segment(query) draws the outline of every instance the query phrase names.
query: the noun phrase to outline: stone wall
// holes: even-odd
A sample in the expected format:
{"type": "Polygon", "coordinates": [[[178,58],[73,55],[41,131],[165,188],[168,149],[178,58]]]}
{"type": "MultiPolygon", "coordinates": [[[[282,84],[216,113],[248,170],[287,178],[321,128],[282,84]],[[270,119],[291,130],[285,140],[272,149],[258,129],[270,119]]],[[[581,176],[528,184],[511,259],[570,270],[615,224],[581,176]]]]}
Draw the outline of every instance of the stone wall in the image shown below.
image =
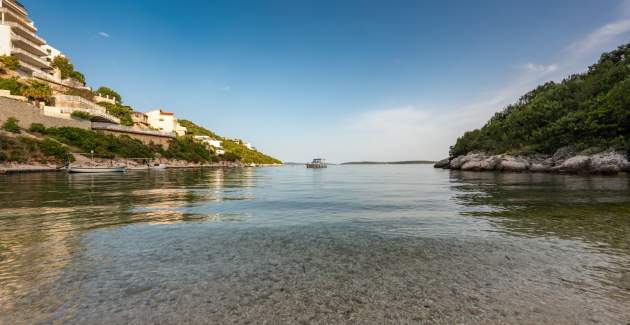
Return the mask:
{"type": "Polygon", "coordinates": [[[19,120],[19,126],[25,129],[28,129],[32,123],[40,123],[47,127],[72,127],[90,130],[91,128],[91,123],[87,121],[81,121],[70,119],[57,118],[44,115],[42,110],[28,103],[23,102],[7,98],[0,97],[0,124],[5,122],[9,117],[13,117],[19,120]]]}

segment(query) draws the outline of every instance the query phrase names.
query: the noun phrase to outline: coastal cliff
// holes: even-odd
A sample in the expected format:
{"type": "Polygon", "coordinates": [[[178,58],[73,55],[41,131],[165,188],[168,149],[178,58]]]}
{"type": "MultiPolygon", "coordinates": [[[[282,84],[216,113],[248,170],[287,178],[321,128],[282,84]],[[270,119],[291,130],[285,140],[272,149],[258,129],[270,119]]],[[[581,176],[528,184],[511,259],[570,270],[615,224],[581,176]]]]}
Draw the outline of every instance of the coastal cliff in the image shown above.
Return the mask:
{"type": "Polygon", "coordinates": [[[573,173],[597,173],[612,174],[628,171],[628,155],[630,151],[630,44],[625,44],[611,52],[603,54],[597,63],[589,67],[587,72],[570,76],[559,83],[549,82],[524,95],[514,104],[497,113],[480,129],[467,132],[451,147],[450,157],[437,163],[435,168],[478,171],[518,171],[573,173]]]}

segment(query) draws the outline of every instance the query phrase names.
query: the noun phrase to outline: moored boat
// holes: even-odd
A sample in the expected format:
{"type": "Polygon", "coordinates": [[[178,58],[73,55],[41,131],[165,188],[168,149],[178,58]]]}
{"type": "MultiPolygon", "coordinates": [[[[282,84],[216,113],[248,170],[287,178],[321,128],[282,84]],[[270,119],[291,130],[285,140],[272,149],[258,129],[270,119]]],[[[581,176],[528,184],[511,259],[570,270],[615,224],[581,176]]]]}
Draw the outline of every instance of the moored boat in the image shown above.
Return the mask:
{"type": "Polygon", "coordinates": [[[110,167],[112,168],[104,167],[68,167],[67,170],[70,173],[123,173],[127,171],[127,168],[123,167],[110,167]]]}
{"type": "Polygon", "coordinates": [[[306,167],[309,168],[317,169],[322,168],[327,168],[327,164],[325,159],[317,158],[316,158],[310,163],[306,164],[306,167]]]}

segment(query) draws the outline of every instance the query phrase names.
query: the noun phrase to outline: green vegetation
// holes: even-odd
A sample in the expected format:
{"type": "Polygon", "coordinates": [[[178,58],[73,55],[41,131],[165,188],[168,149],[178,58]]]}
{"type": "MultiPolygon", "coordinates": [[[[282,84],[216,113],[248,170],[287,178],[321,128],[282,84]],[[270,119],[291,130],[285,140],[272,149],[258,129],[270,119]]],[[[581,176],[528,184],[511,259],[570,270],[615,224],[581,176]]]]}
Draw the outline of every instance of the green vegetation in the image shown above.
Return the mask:
{"type": "Polygon", "coordinates": [[[91,120],[92,116],[89,113],[81,111],[74,111],[71,113],[71,117],[77,119],[87,120],[91,120]]]}
{"type": "Polygon", "coordinates": [[[22,90],[22,95],[32,100],[37,101],[50,102],[52,95],[52,91],[50,87],[46,84],[35,80],[31,80],[28,85],[25,86],[22,90]]]}
{"type": "Polygon", "coordinates": [[[87,89],[71,89],[65,92],[66,95],[77,96],[84,98],[88,100],[93,101],[94,99],[94,93],[91,91],[87,89]]]}
{"type": "Polygon", "coordinates": [[[153,158],[156,152],[161,150],[161,147],[151,147],[144,145],[141,141],[125,136],[118,137],[81,129],[68,127],[63,127],[59,128],[50,128],[46,129],[44,134],[51,136],[60,142],[77,148],[86,153],[92,151],[101,157],[110,158],[118,157],[127,158],[153,158]]]}
{"type": "Polygon", "coordinates": [[[598,63],[590,67],[586,73],[573,75],[559,83],[550,82],[537,88],[524,96],[516,103],[497,113],[483,128],[465,133],[450,150],[451,156],[462,155],[472,151],[484,151],[490,153],[501,153],[524,154],[543,153],[550,154],[565,146],[574,146],[578,149],[585,149],[590,147],[611,148],[622,150],[630,150],[630,44],[626,44],[611,52],[603,54],[598,63]]]}
{"type": "Polygon", "coordinates": [[[208,136],[223,141],[222,146],[227,153],[220,158],[227,161],[240,161],[244,163],[269,164],[281,163],[281,161],[254,150],[249,149],[240,143],[223,138],[217,135],[213,132],[194,123],[188,120],[179,120],[179,123],[183,126],[187,128],[187,133],[194,137],[195,135],[202,136],[208,136]]]}
{"type": "Polygon", "coordinates": [[[70,78],[78,81],[85,85],[86,81],[84,75],[78,71],[75,70],[74,65],[70,62],[68,58],[62,56],[58,56],[53,59],[51,66],[54,68],[58,68],[61,72],[61,78],[66,79],[70,78]]]}
{"type": "Polygon", "coordinates": [[[105,102],[99,102],[98,104],[106,108],[107,112],[111,115],[116,117],[120,119],[122,125],[129,126],[133,125],[132,115],[133,109],[129,106],[118,104],[113,104],[105,102]]]}
{"type": "Polygon", "coordinates": [[[7,69],[15,71],[19,66],[19,61],[15,56],[11,55],[4,55],[0,56],[0,63],[2,63],[7,69]]]}
{"type": "Polygon", "coordinates": [[[213,138],[221,140],[222,138],[213,132],[203,127],[197,125],[191,121],[182,119],[178,119],[179,124],[182,126],[187,128],[187,133],[192,135],[203,136],[209,136],[213,138]]]}
{"type": "Polygon", "coordinates": [[[120,94],[110,88],[103,86],[101,86],[95,93],[106,96],[114,97],[117,101],[118,103],[122,103],[122,98],[120,94]]]}
{"type": "Polygon", "coordinates": [[[39,133],[42,134],[46,132],[46,128],[43,124],[39,123],[32,123],[29,129],[29,132],[39,133]]]}
{"type": "Polygon", "coordinates": [[[164,152],[163,156],[170,159],[176,159],[190,161],[199,163],[206,162],[215,162],[220,160],[216,156],[212,156],[205,146],[199,143],[195,142],[189,137],[179,137],[171,142],[168,149],[164,152]]]}
{"type": "Polygon", "coordinates": [[[73,160],[73,157],[69,155],[66,147],[59,143],[51,139],[45,139],[42,141],[32,138],[23,136],[11,137],[0,134],[0,162],[11,162],[26,163],[29,161],[49,162],[61,164],[68,160],[73,160]]]}
{"type": "Polygon", "coordinates": [[[2,125],[2,129],[8,132],[14,133],[18,134],[21,133],[20,127],[16,124],[20,121],[13,117],[9,117],[2,125]]]}
{"type": "Polygon", "coordinates": [[[0,78],[0,89],[6,90],[10,90],[11,95],[17,96],[21,96],[22,94],[23,89],[24,85],[22,83],[21,84],[17,78],[13,77],[14,78],[3,79],[5,78],[0,78]]]}

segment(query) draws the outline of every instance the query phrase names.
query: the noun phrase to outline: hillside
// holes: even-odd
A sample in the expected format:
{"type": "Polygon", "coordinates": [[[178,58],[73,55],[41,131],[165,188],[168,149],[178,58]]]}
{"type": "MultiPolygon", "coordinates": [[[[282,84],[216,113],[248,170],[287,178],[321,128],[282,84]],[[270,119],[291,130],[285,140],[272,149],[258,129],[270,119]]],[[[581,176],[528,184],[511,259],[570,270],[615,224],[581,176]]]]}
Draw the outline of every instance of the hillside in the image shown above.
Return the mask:
{"type": "Polygon", "coordinates": [[[192,135],[208,136],[223,141],[222,145],[224,150],[226,151],[225,157],[229,158],[233,157],[244,163],[269,164],[279,164],[283,163],[279,160],[264,154],[255,150],[250,150],[242,144],[238,142],[224,138],[207,129],[196,124],[188,120],[179,120],[179,123],[183,126],[187,128],[187,132],[192,135]]]}
{"type": "Polygon", "coordinates": [[[603,54],[598,62],[589,68],[587,72],[570,76],[560,83],[549,82],[524,95],[518,102],[495,114],[485,126],[479,129],[465,133],[450,150],[451,157],[457,157],[475,151],[480,151],[492,154],[530,155],[535,154],[552,154],[560,148],[571,146],[578,150],[590,148],[612,149],[628,151],[630,147],[630,44],[626,44],[611,52],[603,54]]]}

